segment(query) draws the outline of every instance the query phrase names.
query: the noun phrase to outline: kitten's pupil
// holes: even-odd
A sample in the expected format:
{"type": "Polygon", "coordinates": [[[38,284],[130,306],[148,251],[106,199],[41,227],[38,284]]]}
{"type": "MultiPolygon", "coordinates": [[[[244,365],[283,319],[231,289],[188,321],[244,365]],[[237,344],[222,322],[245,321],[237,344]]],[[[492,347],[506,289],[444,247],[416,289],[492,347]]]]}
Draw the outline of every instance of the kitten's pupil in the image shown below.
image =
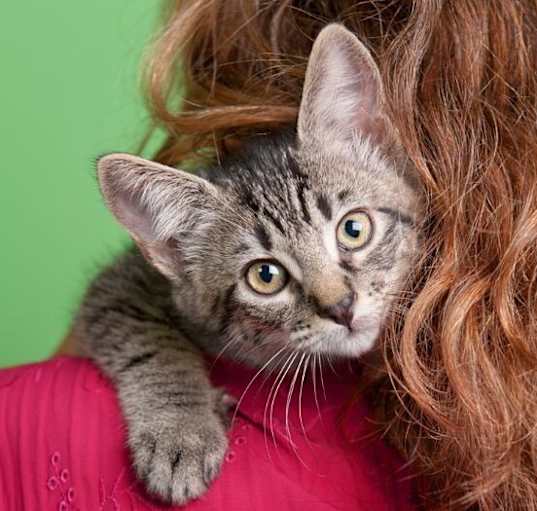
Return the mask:
{"type": "Polygon", "coordinates": [[[276,262],[264,261],[260,261],[252,263],[247,271],[245,276],[247,284],[256,292],[265,295],[272,295],[277,293],[283,289],[287,282],[287,272],[281,265],[276,262]]]}
{"type": "Polygon", "coordinates": [[[261,279],[262,280],[266,283],[268,284],[272,281],[273,277],[273,276],[278,274],[278,270],[274,265],[264,264],[260,267],[259,271],[259,275],[261,279]]]}
{"type": "Polygon", "coordinates": [[[345,223],[345,232],[350,236],[354,238],[359,238],[360,235],[363,229],[363,227],[361,223],[355,220],[348,219],[345,223]]]}

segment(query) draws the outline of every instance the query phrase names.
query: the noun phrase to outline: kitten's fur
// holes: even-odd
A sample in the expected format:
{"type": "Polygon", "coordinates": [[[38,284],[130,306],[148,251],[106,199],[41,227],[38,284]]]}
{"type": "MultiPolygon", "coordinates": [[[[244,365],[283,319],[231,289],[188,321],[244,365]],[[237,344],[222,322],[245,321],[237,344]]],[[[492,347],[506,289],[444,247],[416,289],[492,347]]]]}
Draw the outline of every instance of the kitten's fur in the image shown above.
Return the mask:
{"type": "Polygon", "coordinates": [[[400,292],[417,250],[420,197],[406,161],[382,111],[382,91],[378,70],[366,48],[345,28],[333,24],[323,30],[314,44],[308,68],[296,131],[256,138],[239,155],[206,172],[206,179],[125,154],[112,154],[99,161],[99,182],[107,205],[136,241],[138,248],[124,255],[98,276],[87,293],[75,322],[82,349],[114,380],[128,427],[128,439],[136,471],[151,492],[170,502],[183,503],[202,494],[217,474],[227,446],[225,421],[227,404],[224,393],[210,385],[201,353],[217,354],[228,344],[225,354],[255,366],[282,363],[290,352],[317,353],[355,357],[371,349],[386,318],[393,296],[400,292]],[[289,271],[288,286],[273,296],[259,295],[247,286],[244,273],[253,260],[275,259],[289,271]],[[374,226],[370,241],[357,251],[345,250],[336,239],[337,224],[348,212],[358,208],[368,212],[374,226]]]}

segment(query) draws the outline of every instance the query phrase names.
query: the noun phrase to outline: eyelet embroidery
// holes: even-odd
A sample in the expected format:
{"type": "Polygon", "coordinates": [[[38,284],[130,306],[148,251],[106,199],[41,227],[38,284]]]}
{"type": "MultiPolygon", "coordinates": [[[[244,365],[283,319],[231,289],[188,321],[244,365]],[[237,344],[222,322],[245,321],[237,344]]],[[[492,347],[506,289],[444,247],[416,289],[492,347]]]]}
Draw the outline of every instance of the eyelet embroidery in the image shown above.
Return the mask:
{"type": "Polygon", "coordinates": [[[118,502],[114,495],[115,491],[113,488],[112,494],[108,495],[105,488],[104,480],[101,476],[99,489],[100,499],[100,504],[99,511],[104,511],[107,503],[111,504],[113,511],[120,511],[120,507],[118,502]]]}
{"type": "Polygon", "coordinates": [[[53,492],[59,492],[60,500],[57,507],[58,511],[79,511],[79,508],[74,505],[75,495],[75,491],[73,487],[68,485],[70,474],[68,469],[61,467],[61,458],[60,453],[56,451],[50,456],[49,475],[47,482],[47,488],[53,492]]]}
{"type": "Polygon", "coordinates": [[[120,505],[117,499],[117,492],[119,484],[125,474],[125,469],[122,469],[113,485],[110,493],[108,494],[105,487],[104,477],[100,477],[99,494],[99,500],[100,504],[99,511],[104,511],[111,508],[106,505],[110,504],[113,511],[120,511],[120,505]]]}

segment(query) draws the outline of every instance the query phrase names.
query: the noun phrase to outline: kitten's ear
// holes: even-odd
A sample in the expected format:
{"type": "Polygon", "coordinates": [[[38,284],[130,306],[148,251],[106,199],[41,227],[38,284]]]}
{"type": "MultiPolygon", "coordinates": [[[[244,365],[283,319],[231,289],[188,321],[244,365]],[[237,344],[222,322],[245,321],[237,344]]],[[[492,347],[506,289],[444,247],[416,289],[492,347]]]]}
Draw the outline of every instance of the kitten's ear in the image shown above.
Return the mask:
{"type": "Polygon", "coordinates": [[[193,232],[204,225],[215,215],[217,190],[212,184],[191,174],[127,154],[116,153],[102,157],[98,162],[98,178],[102,195],[107,206],[121,224],[126,228],[148,260],[165,275],[171,279],[176,278],[180,259],[180,240],[184,234],[193,232]]]}
{"type": "Polygon", "coordinates": [[[317,142],[329,139],[347,142],[351,140],[354,133],[370,137],[375,143],[381,143],[386,135],[389,128],[382,112],[383,92],[379,70],[369,51],[349,30],[338,24],[330,24],[321,31],[315,41],[309,58],[298,119],[298,134],[301,141],[317,142]]]}

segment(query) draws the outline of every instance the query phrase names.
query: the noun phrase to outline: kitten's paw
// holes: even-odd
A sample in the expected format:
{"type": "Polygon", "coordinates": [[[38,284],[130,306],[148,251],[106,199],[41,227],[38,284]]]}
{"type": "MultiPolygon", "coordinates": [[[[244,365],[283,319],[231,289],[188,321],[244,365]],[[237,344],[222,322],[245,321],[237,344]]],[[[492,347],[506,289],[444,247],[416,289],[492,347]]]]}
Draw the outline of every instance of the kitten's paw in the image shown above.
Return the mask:
{"type": "Polygon", "coordinates": [[[184,504],[204,494],[213,480],[218,475],[227,449],[228,441],[220,410],[208,409],[203,413],[192,411],[176,424],[169,424],[167,419],[153,422],[150,426],[132,435],[130,441],[135,469],[140,479],[144,481],[148,491],[166,502],[176,504],[184,504]]]}

